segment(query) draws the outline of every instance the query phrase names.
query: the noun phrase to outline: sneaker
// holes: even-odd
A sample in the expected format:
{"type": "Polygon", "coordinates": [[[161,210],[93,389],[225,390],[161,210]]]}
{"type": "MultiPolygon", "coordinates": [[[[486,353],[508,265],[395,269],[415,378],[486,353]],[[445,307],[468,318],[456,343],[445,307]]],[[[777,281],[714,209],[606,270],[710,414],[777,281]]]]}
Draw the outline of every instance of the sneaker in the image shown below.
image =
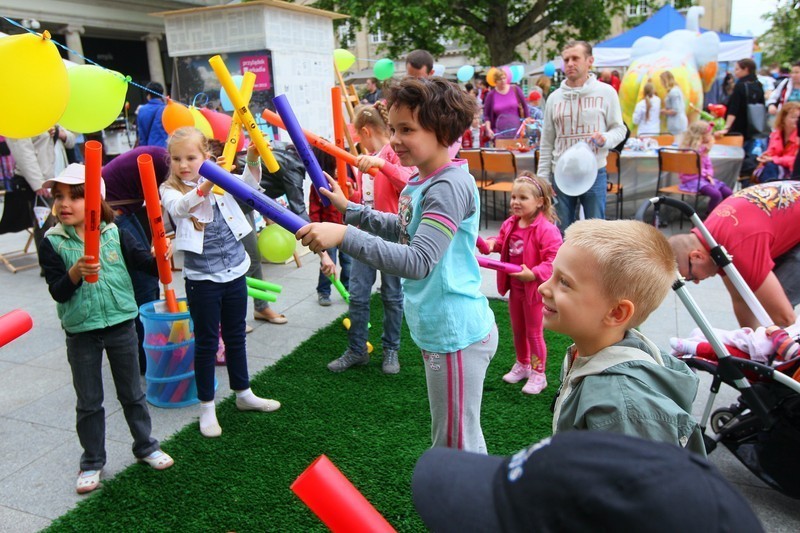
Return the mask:
{"type": "Polygon", "coordinates": [[[522,365],[516,361],[511,370],[502,377],[503,381],[510,383],[517,383],[525,379],[529,378],[532,370],[530,365],[522,365]]]}
{"type": "Polygon", "coordinates": [[[398,354],[397,350],[389,349],[384,349],[384,357],[382,365],[382,370],[384,374],[398,374],[400,370],[400,366],[399,361],[398,354]]]}
{"type": "Polygon", "coordinates": [[[534,395],[539,393],[546,388],[547,384],[546,376],[542,373],[536,371],[532,371],[531,375],[522,390],[523,394],[529,394],[534,395]]]}
{"type": "Polygon", "coordinates": [[[320,306],[326,306],[324,307],[330,306],[332,302],[331,301],[330,295],[323,294],[319,293],[321,294],[318,294],[318,302],[320,306]]]}
{"type": "Polygon", "coordinates": [[[369,353],[359,354],[352,351],[348,348],[342,356],[331,362],[327,366],[330,371],[335,372],[342,372],[355,365],[366,365],[369,361],[369,353]]]}

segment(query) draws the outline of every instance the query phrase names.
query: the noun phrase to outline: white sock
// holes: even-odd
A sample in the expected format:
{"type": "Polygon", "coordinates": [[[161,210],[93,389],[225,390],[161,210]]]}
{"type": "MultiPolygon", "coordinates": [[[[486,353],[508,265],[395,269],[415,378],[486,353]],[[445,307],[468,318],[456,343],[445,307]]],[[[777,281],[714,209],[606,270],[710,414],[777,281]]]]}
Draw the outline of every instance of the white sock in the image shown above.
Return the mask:
{"type": "Polygon", "coordinates": [[[672,355],[682,355],[687,354],[696,355],[697,349],[699,342],[688,339],[684,339],[672,337],[669,342],[672,349],[672,355]]]}
{"type": "Polygon", "coordinates": [[[220,427],[216,416],[215,403],[213,400],[208,402],[201,402],[200,407],[200,416],[199,423],[201,431],[206,430],[214,430],[211,432],[215,432],[220,427]]]}

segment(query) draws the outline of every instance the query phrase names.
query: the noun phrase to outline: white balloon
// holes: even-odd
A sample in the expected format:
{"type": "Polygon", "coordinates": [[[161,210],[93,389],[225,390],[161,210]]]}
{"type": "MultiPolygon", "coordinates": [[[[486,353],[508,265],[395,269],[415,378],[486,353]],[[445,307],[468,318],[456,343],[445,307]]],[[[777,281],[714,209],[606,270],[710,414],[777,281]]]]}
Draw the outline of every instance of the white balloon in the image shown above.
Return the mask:
{"type": "Polygon", "coordinates": [[[440,64],[434,64],[433,67],[433,71],[432,71],[434,76],[444,76],[444,75],[446,68],[444,65],[440,64]]]}
{"type": "Polygon", "coordinates": [[[579,142],[568,149],[560,156],[556,164],[554,175],[554,180],[557,187],[561,192],[569,196],[579,196],[587,192],[592,186],[596,180],[597,174],[597,162],[594,153],[587,143],[579,142]]]}

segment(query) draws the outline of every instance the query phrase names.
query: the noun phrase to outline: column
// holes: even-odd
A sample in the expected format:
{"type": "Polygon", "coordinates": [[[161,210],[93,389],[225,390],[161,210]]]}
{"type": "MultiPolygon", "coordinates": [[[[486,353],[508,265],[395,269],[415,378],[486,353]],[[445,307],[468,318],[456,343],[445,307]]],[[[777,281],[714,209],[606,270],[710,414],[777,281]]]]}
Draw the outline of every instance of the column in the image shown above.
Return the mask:
{"type": "MultiPolygon", "coordinates": [[[[72,50],[83,56],[83,51],[81,37],[85,30],[82,26],[68,25],[64,30],[66,46],[72,50]]],[[[78,64],[85,64],[85,60],[72,52],[68,52],[68,58],[69,60],[78,64]]]]}
{"type": "Polygon", "coordinates": [[[154,81],[159,83],[167,89],[161,57],[160,42],[162,35],[160,34],[149,34],[144,37],[146,43],[146,47],[150,77],[150,81],[154,81]]]}

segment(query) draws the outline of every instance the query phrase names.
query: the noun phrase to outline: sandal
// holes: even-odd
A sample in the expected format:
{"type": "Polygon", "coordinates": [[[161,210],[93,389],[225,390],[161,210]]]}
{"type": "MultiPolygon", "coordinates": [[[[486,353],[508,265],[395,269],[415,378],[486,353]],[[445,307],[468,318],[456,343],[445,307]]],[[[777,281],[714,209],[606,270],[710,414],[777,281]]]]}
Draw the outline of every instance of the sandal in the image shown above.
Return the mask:
{"type": "Polygon", "coordinates": [[[96,490],[100,485],[100,480],[101,470],[88,470],[86,471],[80,471],[79,474],[76,485],[76,490],[78,494],[83,494],[96,490]]]}
{"type": "Polygon", "coordinates": [[[146,457],[139,459],[139,461],[148,465],[156,470],[164,470],[170,467],[174,464],[174,460],[166,453],[160,450],[156,450],[146,457]]]}
{"type": "Polygon", "coordinates": [[[257,320],[261,320],[266,321],[273,324],[286,324],[289,320],[283,315],[269,309],[267,309],[263,311],[254,311],[253,319],[257,320]]]}

